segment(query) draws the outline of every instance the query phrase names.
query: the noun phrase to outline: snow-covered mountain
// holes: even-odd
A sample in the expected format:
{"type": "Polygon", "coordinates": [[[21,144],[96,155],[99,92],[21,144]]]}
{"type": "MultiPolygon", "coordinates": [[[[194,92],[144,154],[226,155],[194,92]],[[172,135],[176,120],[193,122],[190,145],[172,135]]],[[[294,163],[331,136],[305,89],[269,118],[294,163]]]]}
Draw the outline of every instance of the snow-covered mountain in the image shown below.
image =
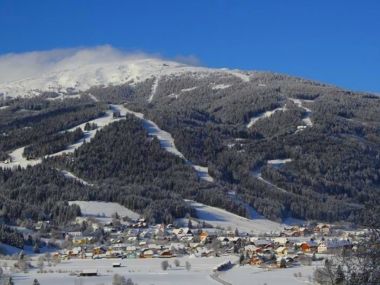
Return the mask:
{"type": "Polygon", "coordinates": [[[97,61],[66,65],[64,64],[57,64],[52,68],[40,73],[13,81],[0,82],[0,95],[8,97],[25,97],[38,95],[44,92],[56,92],[61,94],[74,93],[81,91],[85,91],[91,87],[98,86],[104,86],[119,85],[127,83],[132,84],[143,81],[149,78],[159,78],[163,76],[175,74],[176,75],[187,73],[192,73],[198,77],[211,73],[221,73],[232,74],[244,80],[249,80],[248,76],[243,73],[236,70],[220,69],[213,69],[188,65],[182,63],[154,58],[133,58],[128,57],[124,58],[97,61]]]}

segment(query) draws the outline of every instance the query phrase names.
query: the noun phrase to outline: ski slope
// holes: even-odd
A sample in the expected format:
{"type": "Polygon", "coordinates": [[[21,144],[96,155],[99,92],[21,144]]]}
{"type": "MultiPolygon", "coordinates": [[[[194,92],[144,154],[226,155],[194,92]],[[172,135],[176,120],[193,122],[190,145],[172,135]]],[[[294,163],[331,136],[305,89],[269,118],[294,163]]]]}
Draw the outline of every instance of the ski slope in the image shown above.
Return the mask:
{"type": "Polygon", "coordinates": [[[286,105],[283,107],[279,107],[269,111],[267,111],[251,118],[249,123],[248,123],[246,127],[249,128],[250,128],[258,121],[264,118],[268,118],[272,116],[274,114],[279,111],[285,111],[287,110],[286,105]]]}
{"type": "MultiPolygon", "coordinates": [[[[110,105],[110,110],[107,111],[104,116],[94,119],[78,125],[69,129],[62,131],[63,132],[72,132],[79,128],[83,131],[84,137],[75,143],[70,145],[65,149],[61,151],[51,154],[45,156],[45,158],[58,156],[66,154],[72,153],[81,146],[84,142],[88,142],[95,137],[97,131],[114,122],[121,120],[123,118],[114,118],[113,113],[119,111],[121,115],[125,115],[125,113],[122,105],[110,105]],[[97,129],[93,130],[86,131],[84,128],[87,123],[95,123],[98,127],[97,129]]],[[[25,147],[21,147],[13,151],[9,154],[11,161],[7,163],[3,162],[0,162],[0,167],[5,168],[12,168],[20,166],[21,168],[25,168],[28,166],[33,166],[38,164],[42,162],[42,159],[34,159],[28,160],[22,155],[25,147]]]]}
{"type": "Polygon", "coordinates": [[[157,124],[150,120],[146,119],[142,113],[135,112],[123,106],[120,107],[121,111],[122,109],[121,113],[126,113],[131,114],[135,116],[143,121],[143,125],[148,133],[148,135],[156,137],[159,141],[162,148],[176,156],[186,161],[185,162],[193,167],[197,173],[198,177],[203,180],[208,182],[212,182],[215,180],[208,174],[208,168],[206,167],[193,164],[191,161],[187,160],[183,154],[176,148],[173,137],[170,133],[163,130],[158,127],[157,124]]]}
{"type": "Polygon", "coordinates": [[[289,98],[290,100],[300,108],[304,109],[306,113],[305,117],[302,120],[302,122],[306,125],[304,126],[297,126],[297,131],[301,131],[307,128],[307,127],[311,127],[313,126],[313,122],[312,122],[310,117],[311,117],[312,110],[308,108],[303,105],[303,102],[313,102],[313,100],[304,100],[292,98],[289,98]]]}

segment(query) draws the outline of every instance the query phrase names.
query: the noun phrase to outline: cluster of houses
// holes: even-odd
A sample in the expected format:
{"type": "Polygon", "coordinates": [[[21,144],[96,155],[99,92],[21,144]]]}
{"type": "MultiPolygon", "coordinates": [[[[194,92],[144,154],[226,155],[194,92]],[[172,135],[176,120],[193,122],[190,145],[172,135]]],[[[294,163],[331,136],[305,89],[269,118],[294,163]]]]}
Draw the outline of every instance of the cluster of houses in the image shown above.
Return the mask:
{"type": "Polygon", "coordinates": [[[356,245],[350,237],[340,232],[338,236],[331,225],[321,224],[305,227],[296,226],[287,228],[274,236],[265,234],[258,236],[237,231],[227,231],[210,227],[205,228],[178,227],[171,225],[149,225],[145,220],[142,219],[121,225],[116,225],[111,222],[103,225],[95,223],[91,225],[92,229],[101,230],[103,234],[100,241],[98,236],[89,234],[85,235],[80,231],[66,233],[65,238],[69,242],[69,246],[56,253],[57,256],[63,259],[80,258],[92,259],[113,258],[168,258],[187,255],[198,257],[208,257],[226,255],[233,255],[240,256],[241,262],[252,265],[261,266],[276,266],[281,267],[290,266],[306,257],[311,258],[318,254],[318,258],[327,254],[343,248],[351,248],[356,245]]]}

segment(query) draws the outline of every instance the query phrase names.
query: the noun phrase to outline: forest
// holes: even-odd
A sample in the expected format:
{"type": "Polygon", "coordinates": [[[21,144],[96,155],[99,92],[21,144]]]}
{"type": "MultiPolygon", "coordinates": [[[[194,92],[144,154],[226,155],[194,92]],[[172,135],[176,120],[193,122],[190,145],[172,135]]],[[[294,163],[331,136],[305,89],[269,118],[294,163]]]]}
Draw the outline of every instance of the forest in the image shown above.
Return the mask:
{"type": "MultiPolygon", "coordinates": [[[[245,73],[249,81],[221,72],[214,73],[162,76],[120,86],[94,87],[76,97],[63,100],[50,100],[57,95],[48,93],[36,98],[11,100],[5,104],[10,107],[0,110],[0,158],[5,161],[9,152],[18,147],[25,147],[24,155],[29,158],[41,157],[64,148],[83,137],[82,131],[67,133],[63,131],[103,115],[111,103],[125,103],[128,108],[141,113],[174,136],[176,147],[192,162],[209,168],[209,172],[216,182],[210,183],[200,180],[192,168],[183,161],[162,149],[158,140],[148,135],[140,119],[129,116],[100,130],[90,142],[84,144],[72,154],[43,159],[42,164],[24,169],[1,170],[0,193],[4,199],[0,203],[2,216],[7,222],[15,224],[28,219],[48,219],[58,223],[66,223],[80,213],[80,209],[67,205],[69,200],[97,200],[117,202],[144,215],[151,221],[171,222],[176,218],[193,212],[183,200],[184,198],[223,208],[243,216],[247,215],[245,202],[270,219],[278,221],[290,217],[310,220],[363,222],[366,217],[366,205],[370,200],[379,206],[380,172],[380,97],[369,94],[353,92],[316,82],[274,73],[256,72],[245,73]],[[94,185],[89,186],[64,177],[60,170],[67,170],[94,185]],[[269,165],[268,160],[289,159],[288,163],[278,166],[269,165]],[[277,111],[248,125],[251,119],[273,110],[277,111]],[[153,100],[149,101],[153,84],[158,81],[153,100]],[[27,200],[40,205],[38,209],[26,204],[27,200]],[[237,193],[238,200],[228,196],[231,190],[237,193]],[[305,125],[305,118],[310,119],[311,125],[305,125]],[[261,179],[254,175],[259,172],[261,179]]],[[[95,125],[87,123],[85,130],[97,129],[95,125]]]]}

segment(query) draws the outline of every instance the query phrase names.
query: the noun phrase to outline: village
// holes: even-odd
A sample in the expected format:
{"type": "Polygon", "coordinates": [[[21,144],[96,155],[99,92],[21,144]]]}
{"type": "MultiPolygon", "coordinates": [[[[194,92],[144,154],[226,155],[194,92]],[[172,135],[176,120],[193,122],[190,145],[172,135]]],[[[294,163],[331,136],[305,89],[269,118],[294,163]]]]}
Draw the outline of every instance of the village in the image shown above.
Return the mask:
{"type": "MultiPolygon", "coordinates": [[[[77,217],[71,226],[73,231],[61,232],[50,229],[49,221],[39,222],[34,226],[34,232],[40,234],[42,240],[61,240],[58,250],[52,252],[52,256],[61,260],[78,259],[126,259],[149,258],[172,258],[184,256],[203,257],[217,257],[231,255],[237,256],[240,264],[248,264],[254,266],[281,268],[282,267],[290,267],[299,264],[310,264],[314,261],[323,259],[323,255],[330,255],[344,248],[353,248],[358,241],[366,235],[364,231],[350,231],[334,225],[317,223],[313,224],[288,226],[278,233],[251,234],[238,229],[214,227],[206,222],[193,221],[190,216],[185,226],[177,224],[149,224],[143,217],[132,221],[126,217],[121,217],[116,213],[110,218],[102,221],[92,217],[77,217]]],[[[34,248],[35,252],[39,252],[39,248],[34,248]]]]}
{"type": "Polygon", "coordinates": [[[13,252],[15,262],[12,268],[7,269],[16,276],[22,272],[33,272],[44,278],[54,272],[55,266],[76,265],[66,272],[59,268],[55,271],[69,273],[76,278],[93,278],[93,276],[104,277],[113,270],[125,270],[133,264],[141,266],[145,263],[148,269],[153,265],[157,267],[156,274],[181,265],[183,269],[200,268],[217,281],[226,272],[236,272],[235,268],[244,268],[246,274],[258,270],[279,272],[284,269],[291,269],[299,274],[306,269],[310,272],[325,260],[343,249],[355,249],[357,243],[366,238],[366,230],[353,230],[347,226],[308,222],[304,224],[284,226],[280,231],[256,232],[247,232],[247,228],[232,227],[235,221],[231,221],[230,226],[224,227],[189,216],[172,224],[150,224],[142,217],[128,210],[121,215],[116,212],[105,214],[79,216],[64,230],[52,226],[49,221],[41,221],[34,224],[29,229],[17,228],[23,233],[25,241],[32,241],[24,251],[13,252]],[[30,256],[35,265],[28,268],[17,268],[20,254],[30,256]]]}

